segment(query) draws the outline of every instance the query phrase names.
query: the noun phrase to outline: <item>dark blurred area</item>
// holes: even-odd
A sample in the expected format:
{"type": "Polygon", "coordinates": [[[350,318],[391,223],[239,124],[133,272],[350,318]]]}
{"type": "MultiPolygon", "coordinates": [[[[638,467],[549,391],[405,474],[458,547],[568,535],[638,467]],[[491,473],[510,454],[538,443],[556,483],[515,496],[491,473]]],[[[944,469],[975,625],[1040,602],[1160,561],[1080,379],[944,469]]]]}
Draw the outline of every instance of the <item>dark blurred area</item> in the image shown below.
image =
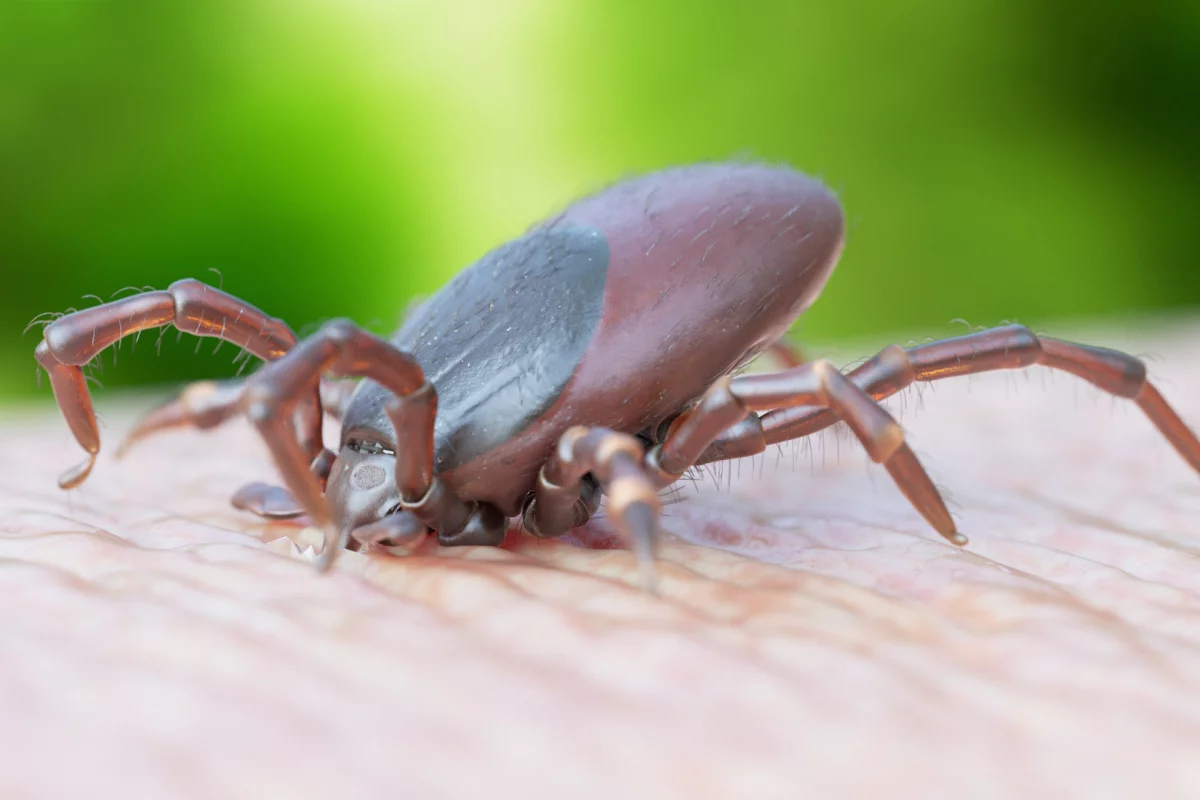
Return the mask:
{"type": "MultiPolygon", "coordinates": [[[[747,157],[790,164],[822,177],[841,194],[851,224],[846,254],[825,295],[797,330],[802,339],[901,331],[951,336],[953,317],[984,324],[1161,311],[1200,304],[1194,224],[1200,217],[1200,7],[1194,0],[1117,4],[1028,0],[815,3],[802,0],[756,3],[532,0],[420,3],[248,0],[149,4],[33,0],[0,4],[0,399],[36,392],[33,352],[40,328],[20,333],[36,314],[93,304],[126,287],[163,286],[183,276],[210,280],[307,332],[326,317],[348,316],[387,333],[412,297],[433,291],[458,269],[574,198],[630,174],[691,161],[747,157]]],[[[232,374],[234,351],[170,333],[156,355],[153,334],[104,358],[103,383],[112,386],[232,374]]]]}

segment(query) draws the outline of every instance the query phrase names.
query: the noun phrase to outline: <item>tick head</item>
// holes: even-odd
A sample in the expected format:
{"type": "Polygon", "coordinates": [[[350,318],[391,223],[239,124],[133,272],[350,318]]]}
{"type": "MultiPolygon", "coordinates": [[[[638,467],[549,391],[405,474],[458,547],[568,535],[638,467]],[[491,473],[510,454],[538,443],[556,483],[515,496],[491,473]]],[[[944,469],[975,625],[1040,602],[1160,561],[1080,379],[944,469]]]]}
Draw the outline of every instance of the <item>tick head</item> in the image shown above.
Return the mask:
{"type": "Polygon", "coordinates": [[[394,444],[384,440],[378,433],[366,431],[350,431],[343,435],[343,443],[328,478],[326,494],[337,525],[344,531],[352,531],[400,511],[400,495],[395,479],[396,450],[394,444]]]}

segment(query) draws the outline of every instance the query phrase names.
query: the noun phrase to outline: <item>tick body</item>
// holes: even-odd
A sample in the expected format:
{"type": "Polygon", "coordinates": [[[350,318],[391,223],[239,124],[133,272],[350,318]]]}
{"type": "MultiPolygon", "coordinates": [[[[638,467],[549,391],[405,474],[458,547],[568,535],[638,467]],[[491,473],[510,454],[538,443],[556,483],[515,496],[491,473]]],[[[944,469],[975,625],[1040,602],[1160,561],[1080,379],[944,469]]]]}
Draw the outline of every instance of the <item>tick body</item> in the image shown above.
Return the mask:
{"type": "MultiPolygon", "coordinates": [[[[685,169],[626,183],[586,201],[482,258],[415,313],[391,341],[413,356],[437,390],[439,411],[435,431],[436,467],[447,486],[466,499],[491,502],[508,515],[516,515],[559,436],[577,424],[636,434],[678,413],[720,378],[775,341],[820,291],[835,263],[842,241],[842,216],[835,198],[819,183],[798,173],[744,166],[685,169]]],[[[347,409],[345,427],[368,430],[394,450],[392,429],[383,410],[387,389],[377,384],[363,387],[347,409]]]]}
{"type": "Polygon", "coordinates": [[[196,280],[64,316],[48,325],[36,356],[49,373],[58,403],[89,459],[59,479],[65,489],[85,480],[100,444],[80,367],[122,336],[171,323],[187,332],[226,339],[271,362],[245,382],[195,385],[134,428],[131,441],[177,424],[209,428],[242,411],[259,427],[287,489],[256,484],[240,492],[234,503],[267,516],[307,515],[327,533],[321,564],[328,565],[342,546],[402,549],[433,531],[443,544],[499,544],[514,520],[536,536],[558,536],[586,522],[606,494],[610,515],[650,572],[662,489],[696,464],[749,455],[843,421],[932,526],[953,543],[965,544],[936,489],[904,440],[903,431],[877,401],[917,381],[1041,364],[1073,373],[1107,391],[1134,400],[1191,465],[1200,470],[1200,442],[1153,388],[1140,361],[1122,353],[1035,336],[1022,326],[1009,326],[905,349],[893,345],[847,375],[826,361],[803,362],[777,373],[737,376],[738,368],[776,342],[819,295],[843,248],[843,216],[836,198],[819,182],[790,169],[720,164],[668,170],[617,185],[584,200],[488,254],[427,301],[386,341],[340,320],[299,344],[285,323],[196,280]],[[332,454],[321,445],[322,408],[342,419],[340,450],[332,454]]]}

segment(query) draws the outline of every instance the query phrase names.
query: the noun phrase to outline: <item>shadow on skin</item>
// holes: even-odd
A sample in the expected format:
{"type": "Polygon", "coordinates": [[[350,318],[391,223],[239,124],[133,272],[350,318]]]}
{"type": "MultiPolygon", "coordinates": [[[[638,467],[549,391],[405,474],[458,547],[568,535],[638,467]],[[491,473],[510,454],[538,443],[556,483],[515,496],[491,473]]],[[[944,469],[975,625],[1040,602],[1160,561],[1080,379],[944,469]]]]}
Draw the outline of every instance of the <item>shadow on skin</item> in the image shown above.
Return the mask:
{"type": "MultiPolygon", "coordinates": [[[[305,542],[300,526],[265,522],[230,509],[227,499],[243,482],[271,478],[265,451],[241,422],[211,434],[167,433],[118,462],[104,455],[82,490],[60,493],[54,475],[76,455],[65,427],[49,410],[0,422],[2,615],[0,795],[62,794],[111,785],[127,796],[380,796],[404,786],[407,795],[625,796],[629,785],[655,797],[965,795],[1193,796],[1200,785],[1200,586],[1200,482],[1137,412],[1069,378],[1033,371],[1029,377],[995,375],[950,383],[890,401],[931,472],[947,491],[969,547],[953,548],[927,527],[853,441],[833,434],[705,475],[666,508],[660,598],[642,593],[630,553],[522,536],[503,549],[427,547],[405,559],[345,554],[331,576],[317,576],[288,541],[305,542]]],[[[1132,348],[1162,353],[1151,369],[1186,420],[1200,423],[1200,357],[1193,327],[1132,348]]],[[[144,405],[107,397],[110,443],[144,405]]],[[[603,520],[574,539],[605,542],[603,520]]]]}

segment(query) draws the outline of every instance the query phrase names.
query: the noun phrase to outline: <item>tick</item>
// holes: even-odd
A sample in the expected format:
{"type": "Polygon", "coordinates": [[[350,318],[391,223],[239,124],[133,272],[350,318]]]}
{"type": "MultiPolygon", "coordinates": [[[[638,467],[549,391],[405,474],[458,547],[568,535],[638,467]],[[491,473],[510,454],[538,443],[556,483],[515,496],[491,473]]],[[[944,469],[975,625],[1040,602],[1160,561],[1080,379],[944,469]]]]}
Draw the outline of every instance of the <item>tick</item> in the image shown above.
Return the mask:
{"type": "Polygon", "coordinates": [[[47,325],[35,356],[49,374],[58,405],[87,459],[58,480],[67,489],[86,480],[100,447],[97,423],[81,367],[124,336],[173,324],[183,332],[226,340],[269,363],[244,381],[194,384],[136,425],[128,442],[172,426],[212,427],[241,412],[258,428],[286,488],[253,484],[237,494],[234,504],[268,517],[307,515],[326,537],[319,564],[327,568],[343,547],[404,549],[433,532],[442,545],[499,545],[514,518],[534,537],[557,537],[589,521],[604,495],[612,522],[632,546],[650,580],[660,511],[659,492],[697,465],[761,453],[769,445],[808,436],[842,420],[934,530],[956,545],[966,545],[935,486],[907,444],[901,427],[878,402],[915,382],[1040,364],[1073,374],[1112,394],[1133,400],[1191,466],[1200,470],[1200,442],[1147,379],[1143,362],[1121,352],[1044,338],[1017,324],[906,348],[893,345],[847,374],[821,359],[769,374],[739,375],[739,368],[776,343],[820,294],[843,249],[844,223],[838,200],[821,182],[790,169],[744,164],[713,164],[667,170],[619,184],[578,202],[470,266],[415,311],[388,340],[347,321],[332,321],[301,342],[285,323],[234,297],[193,279],[66,315],[47,325]],[[322,447],[323,412],[341,420],[338,452],[322,447]]]}

